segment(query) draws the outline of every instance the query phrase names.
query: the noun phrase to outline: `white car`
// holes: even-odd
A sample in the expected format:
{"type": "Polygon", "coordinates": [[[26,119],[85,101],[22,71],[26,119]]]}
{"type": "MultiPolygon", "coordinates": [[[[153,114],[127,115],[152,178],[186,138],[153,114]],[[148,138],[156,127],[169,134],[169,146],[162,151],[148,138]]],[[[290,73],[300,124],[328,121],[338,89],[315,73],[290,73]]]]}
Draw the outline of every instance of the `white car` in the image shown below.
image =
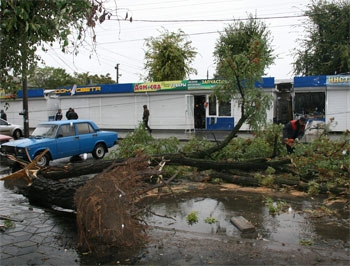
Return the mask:
{"type": "Polygon", "coordinates": [[[23,135],[23,126],[18,125],[9,123],[9,122],[2,119],[0,119],[0,134],[1,134],[13,137],[14,139],[18,139],[22,137],[23,135]]]}

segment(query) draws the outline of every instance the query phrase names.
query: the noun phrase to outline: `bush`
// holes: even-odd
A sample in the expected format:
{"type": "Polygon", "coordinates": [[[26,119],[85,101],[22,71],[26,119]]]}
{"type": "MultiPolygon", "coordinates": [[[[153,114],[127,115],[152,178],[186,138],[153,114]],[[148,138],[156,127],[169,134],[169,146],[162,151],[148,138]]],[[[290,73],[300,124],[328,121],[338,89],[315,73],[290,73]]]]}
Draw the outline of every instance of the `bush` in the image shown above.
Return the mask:
{"type": "Polygon", "coordinates": [[[159,139],[155,140],[148,132],[144,126],[141,122],[138,127],[131,133],[127,135],[124,139],[119,141],[116,151],[111,152],[110,158],[125,158],[134,157],[140,151],[147,154],[151,155],[160,154],[173,153],[178,152],[179,148],[179,140],[175,137],[171,137],[167,139],[159,139]]]}

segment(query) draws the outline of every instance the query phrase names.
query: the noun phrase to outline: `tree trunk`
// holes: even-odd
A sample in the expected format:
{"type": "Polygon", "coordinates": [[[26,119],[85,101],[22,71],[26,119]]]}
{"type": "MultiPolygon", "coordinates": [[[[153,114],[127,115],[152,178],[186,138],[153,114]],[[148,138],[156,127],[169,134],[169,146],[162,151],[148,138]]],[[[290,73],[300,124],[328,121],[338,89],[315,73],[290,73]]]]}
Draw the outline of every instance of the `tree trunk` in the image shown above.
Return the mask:
{"type": "MultiPolygon", "coordinates": [[[[91,161],[84,161],[80,163],[70,164],[60,168],[52,167],[42,168],[38,173],[38,178],[33,179],[33,183],[29,186],[23,182],[21,188],[18,184],[12,185],[19,188],[19,192],[26,196],[29,200],[31,204],[47,207],[58,206],[63,208],[75,210],[74,199],[75,192],[89,180],[99,173],[104,171],[108,172],[109,167],[117,165],[124,165],[126,161],[104,160],[95,160],[91,161]]],[[[185,157],[181,155],[169,155],[162,158],[167,160],[167,165],[185,165],[195,167],[200,170],[212,169],[216,172],[210,175],[216,178],[220,178],[226,182],[244,186],[261,186],[261,180],[251,175],[251,172],[255,172],[260,170],[264,170],[269,166],[283,170],[283,166],[288,166],[290,160],[277,161],[273,161],[265,159],[260,159],[238,162],[218,162],[185,157]]],[[[274,181],[271,185],[284,186],[307,192],[308,188],[308,184],[300,180],[299,176],[295,175],[287,175],[290,177],[285,177],[282,175],[276,175],[274,181]]],[[[346,188],[335,188],[329,189],[324,185],[320,184],[319,188],[321,193],[331,192],[337,194],[344,192],[346,188]]],[[[149,177],[158,173],[145,169],[140,174],[149,177]]],[[[9,187],[14,180],[5,180],[5,184],[9,187]]],[[[161,158],[152,158],[159,162],[161,158]]],[[[287,167],[286,171],[291,171],[287,167]]]]}
{"type": "Polygon", "coordinates": [[[163,156],[168,161],[167,165],[185,165],[195,167],[201,170],[205,170],[210,169],[218,170],[237,169],[243,171],[249,171],[264,170],[270,167],[277,167],[281,168],[284,165],[291,163],[289,159],[274,161],[264,158],[243,161],[227,162],[219,162],[208,160],[199,159],[193,158],[189,158],[182,155],[173,155],[163,156]]]}
{"type": "MultiPolygon", "coordinates": [[[[54,206],[56,206],[67,209],[75,210],[74,197],[76,190],[86,184],[86,182],[95,176],[95,173],[90,175],[85,175],[73,178],[66,178],[54,180],[55,179],[45,178],[41,177],[34,180],[31,186],[24,188],[23,195],[27,197],[29,201],[32,205],[42,206],[47,208],[51,208],[54,206]]],[[[61,172],[62,176],[65,176],[65,173],[61,172]]]]}

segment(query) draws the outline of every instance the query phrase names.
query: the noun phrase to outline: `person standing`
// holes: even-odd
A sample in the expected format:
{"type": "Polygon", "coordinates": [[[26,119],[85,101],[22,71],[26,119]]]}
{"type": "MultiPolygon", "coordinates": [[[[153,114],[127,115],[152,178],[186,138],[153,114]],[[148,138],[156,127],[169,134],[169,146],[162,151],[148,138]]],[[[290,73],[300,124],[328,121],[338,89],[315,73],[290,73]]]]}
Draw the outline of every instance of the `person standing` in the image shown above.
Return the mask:
{"type": "Polygon", "coordinates": [[[72,107],[71,110],[67,115],[67,119],[70,120],[74,120],[78,119],[78,115],[72,107]]]}
{"type": "Polygon", "coordinates": [[[152,131],[148,124],[150,113],[149,108],[148,110],[147,105],[143,105],[143,110],[144,108],[143,115],[143,121],[144,125],[150,134],[151,132],[152,134],[152,131]]]}
{"type": "Polygon", "coordinates": [[[285,143],[287,150],[288,153],[293,153],[294,151],[294,143],[299,140],[304,136],[305,128],[305,127],[307,120],[305,117],[302,117],[297,120],[293,120],[286,124],[283,128],[283,142],[285,143]]]}
{"type": "Polygon", "coordinates": [[[57,121],[62,120],[63,114],[62,115],[62,110],[60,109],[59,108],[55,116],[55,121],[57,121]]]}
{"type": "Polygon", "coordinates": [[[3,111],[5,110],[2,110],[0,111],[1,115],[1,119],[2,119],[6,121],[7,121],[7,114],[3,111]]]}
{"type": "Polygon", "coordinates": [[[72,110],[71,106],[67,111],[66,113],[66,117],[68,121],[69,119],[69,114],[72,110]]]}

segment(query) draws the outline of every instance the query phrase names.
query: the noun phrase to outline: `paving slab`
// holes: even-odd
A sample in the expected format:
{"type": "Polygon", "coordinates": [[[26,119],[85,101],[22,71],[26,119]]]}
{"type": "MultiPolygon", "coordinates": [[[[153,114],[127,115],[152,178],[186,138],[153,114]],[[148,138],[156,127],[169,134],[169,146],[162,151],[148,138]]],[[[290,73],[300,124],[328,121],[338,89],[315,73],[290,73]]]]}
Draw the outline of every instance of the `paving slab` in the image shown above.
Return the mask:
{"type": "Polygon", "coordinates": [[[5,188],[2,181],[0,184],[0,224],[11,224],[12,227],[4,229],[0,234],[0,266],[19,265],[80,265],[80,258],[75,246],[77,238],[76,232],[74,229],[74,219],[70,214],[64,215],[55,213],[49,210],[34,207],[30,205],[25,197],[5,188]]]}

